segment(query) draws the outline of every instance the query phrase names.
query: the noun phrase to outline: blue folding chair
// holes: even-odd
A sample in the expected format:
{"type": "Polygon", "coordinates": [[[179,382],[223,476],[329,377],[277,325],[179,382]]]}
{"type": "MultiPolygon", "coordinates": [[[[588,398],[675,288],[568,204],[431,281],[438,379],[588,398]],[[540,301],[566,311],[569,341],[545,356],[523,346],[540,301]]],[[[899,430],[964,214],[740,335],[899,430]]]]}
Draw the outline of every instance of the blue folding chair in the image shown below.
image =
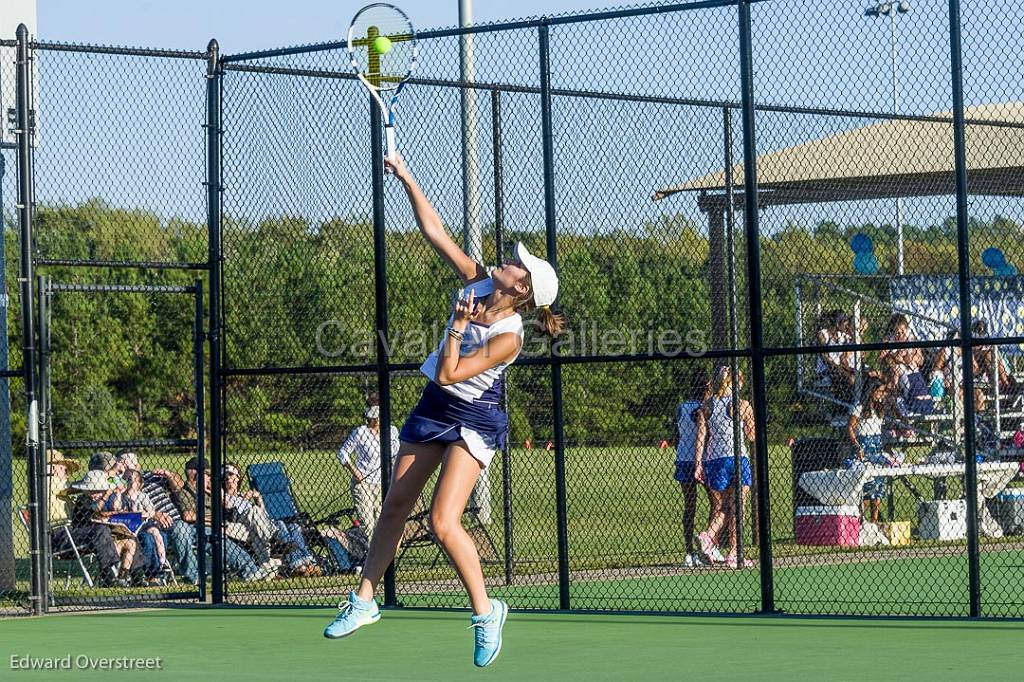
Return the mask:
{"type": "Polygon", "coordinates": [[[273,520],[290,521],[308,521],[308,517],[303,518],[298,509],[292,489],[290,480],[285,470],[283,463],[275,461],[251,464],[246,468],[251,488],[259,492],[263,499],[267,513],[273,520]]]}
{"type": "Polygon", "coordinates": [[[250,487],[259,492],[263,499],[264,505],[270,518],[287,523],[297,523],[301,528],[308,546],[318,554],[322,564],[334,565],[334,572],[344,572],[353,567],[338,558],[344,552],[339,552],[340,544],[335,540],[323,537],[317,526],[335,526],[340,523],[351,524],[354,508],[341,509],[317,519],[299,509],[284,463],[273,461],[252,464],[247,467],[247,471],[250,487]]]}

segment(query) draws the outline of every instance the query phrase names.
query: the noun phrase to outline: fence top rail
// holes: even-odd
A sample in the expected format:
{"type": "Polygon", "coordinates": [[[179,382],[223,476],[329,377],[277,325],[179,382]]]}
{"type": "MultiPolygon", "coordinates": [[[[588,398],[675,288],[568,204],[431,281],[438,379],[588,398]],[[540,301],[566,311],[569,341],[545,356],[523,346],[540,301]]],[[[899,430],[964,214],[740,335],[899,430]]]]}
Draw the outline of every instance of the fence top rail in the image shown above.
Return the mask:
{"type": "MultiPolygon", "coordinates": [[[[754,109],[759,112],[825,116],[879,120],[892,120],[944,124],[953,124],[953,116],[901,114],[889,112],[762,104],[757,104],[754,109]]],[[[569,97],[715,108],[740,109],[742,105],[739,101],[692,98],[684,98],[560,88],[551,88],[551,95],[558,97],[569,97]]],[[[457,80],[414,77],[408,80],[408,84],[426,86],[541,95],[541,88],[536,86],[497,82],[477,81],[470,82],[457,80]]],[[[301,77],[356,80],[356,76],[350,72],[232,63],[224,66],[224,71],[230,71],[301,77]]],[[[1024,129],[1024,122],[1005,121],[990,119],[966,118],[965,123],[969,125],[1024,129]]]]}
{"type": "MultiPolygon", "coordinates": [[[[30,47],[38,51],[53,51],[79,53],[166,58],[192,60],[206,60],[210,57],[208,51],[196,51],[99,45],[58,42],[35,41],[30,43],[30,47]]],[[[17,45],[16,41],[11,41],[11,45],[17,45]]]]}
{"type": "Polygon", "coordinates": [[[160,261],[132,261],[110,260],[95,260],[52,258],[38,258],[33,262],[37,266],[64,266],[131,269],[198,270],[207,270],[210,266],[206,263],[195,263],[160,261]]]}
{"type": "MultiPolygon", "coordinates": [[[[473,25],[465,27],[455,27],[417,31],[417,39],[431,39],[536,28],[545,25],[549,26],[590,22],[620,18],[624,18],[722,7],[735,6],[739,0],[691,0],[691,2],[642,5],[597,11],[571,13],[473,25]]],[[[221,59],[221,63],[229,63],[342,49],[346,47],[346,41],[330,41],[319,43],[278,48],[228,55],[221,59]]],[[[767,0],[752,0],[757,3],[767,0]]]]}
{"type": "Polygon", "coordinates": [[[129,293],[159,293],[194,294],[197,290],[195,286],[146,285],[87,284],[47,283],[47,290],[51,292],[106,292],[129,293]]]}
{"type": "Polygon", "coordinates": [[[56,449],[67,450],[97,450],[101,449],[112,450],[127,448],[147,449],[152,448],[171,448],[180,449],[197,447],[199,442],[195,439],[131,439],[127,440],[55,440],[50,445],[56,449]]]}

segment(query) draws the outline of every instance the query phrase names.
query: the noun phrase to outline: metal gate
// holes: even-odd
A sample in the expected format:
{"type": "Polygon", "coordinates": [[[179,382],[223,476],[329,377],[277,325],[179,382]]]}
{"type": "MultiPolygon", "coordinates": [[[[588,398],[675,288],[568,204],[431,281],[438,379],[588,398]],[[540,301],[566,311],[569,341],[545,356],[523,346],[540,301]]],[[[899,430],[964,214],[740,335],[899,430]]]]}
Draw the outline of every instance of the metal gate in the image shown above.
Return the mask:
{"type": "MultiPolygon", "coordinates": [[[[181,568],[186,565],[183,556],[174,556],[176,540],[185,536],[196,556],[205,556],[208,542],[202,519],[206,516],[205,459],[203,287],[200,279],[190,286],[164,286],[125,284],[74,284],[54,282],[43,276],[37,278],[39,334],[39,443],[47,462],[54,451],[82,468],[64,482],[53,475],[57,467],[49,466],[39,497],[42,517],[48,519],[45,542],[40,543],[47,569],[45,600],[47,607],[105,606],[122,607],[143,603],[205,600],[207,561],[193,561],[199,576],[193,583],[181,568]],[[151,480],[167,479],[154,472],[165,471],[186,478],[180,463],[198,457],[195,520],[190,529],[168,524],[162,515],[137,529],[108,521],[121,562],[121,577],[113,584],[102,584],[99,579],[105,567],[96,566],[88,545],[78,547],[70,531],[84,520],[47,507],[72,496],[56,492],[91,467],[90,458],[101,452],[134,453],[140,477],[149,491],[151,480]],[[135,355],[125,358],[125,366],[146,371],[145,361],[154,361],[187,380],[180,393],[189,403],[175,406],[181,413],[181,431],[154,435],[146,426],[143,399],[146,389],[144,376],[137,387],[139,424],[132,425],[105,418],[105,386],[93,386],[83,372],[90,346],[127,341],[135,355]],[[176,298],[184,304],[176,311],[180,318],[191,317],[191,348],[168,352],[156,338],[143,339],[113,338],[124,330],[100,329],[106,310],[129,306],[129,310],[148,309],[159,326],[165,322],[176,298]],[[89,423],[77,424],[63,420],[62,405],[65,400],[92,400],[89,423]],[[62,312],[76,303],[81,309],[96,309],[90,327],[62,329],[62,312]],[[149,555],[159,556],[155,534],[159,534],[170,569],[150,564],[149,555]],[[188,369],[179,365],[178,358],[191,360],[188,369]]],[[[106,479],[118,485],[114,495],[131,484],[134,474],[120,466],[106,479]]]]}

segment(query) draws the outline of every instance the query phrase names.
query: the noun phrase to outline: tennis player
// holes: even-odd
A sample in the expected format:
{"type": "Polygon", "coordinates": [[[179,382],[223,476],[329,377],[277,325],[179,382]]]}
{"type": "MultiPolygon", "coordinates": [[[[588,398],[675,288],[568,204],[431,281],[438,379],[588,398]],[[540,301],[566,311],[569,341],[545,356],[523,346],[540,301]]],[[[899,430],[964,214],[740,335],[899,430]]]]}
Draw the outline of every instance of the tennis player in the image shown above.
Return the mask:
{"type": "Polygon", "coordinates": [[[407,519],[428,479],[441,466],[432,501],[430,519],[433,532],[448,554],[468,594],[473,612],[470,625],[475,634],[474,664],[487,667],[499,654],[508,605],[487,595],[476,546],[461,524],[461,518],[476,481],[506,437],[508,420],[499,403],[504,373],[519,355],[523,341],[523,313],[536,310],[540,328],[552,337],[558,335],[564,326],[564,317],[549,310],[558,292],[558,278],[551,264],[530,254],[521,242],[516,247],[516,259],[493,269],[489,277],[483,266],[469,258],[448,235],[440,218],[401,158],[385,161],[387,170],[403,183],[422,235],[440,256],[455,270],[464,284],[439,347],[429,355],[420,368],[429,380],[421,397],[400,432],[400,446],[391,482],[371,543],[358,588],[341,604],[336,619],[323,631],[327,638],[341,638],[381,618],[374,596],[377,585],[395,555],[407,519]]]}

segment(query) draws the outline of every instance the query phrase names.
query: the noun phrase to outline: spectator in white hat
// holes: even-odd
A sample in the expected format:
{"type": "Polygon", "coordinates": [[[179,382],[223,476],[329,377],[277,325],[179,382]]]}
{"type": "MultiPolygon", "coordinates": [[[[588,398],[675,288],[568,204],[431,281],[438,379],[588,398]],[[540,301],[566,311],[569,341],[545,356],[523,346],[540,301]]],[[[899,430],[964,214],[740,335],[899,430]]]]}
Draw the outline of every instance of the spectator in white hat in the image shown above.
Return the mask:
{"type": "MultiPolygon", "coordinates": [[[[382,468],[379,406],[376,398],[370,397],[364,412],[365,423],[354,429],[340,447],[337,454],[340,462],[351,473],[350,490],[357,517],[368,538],[371,538],[381,511],[382,502],[381,485],[381,472],[382,468]]],[[[400,446],[398,429],[392,425],[390,435],[392,462],[400,446]]]]}

